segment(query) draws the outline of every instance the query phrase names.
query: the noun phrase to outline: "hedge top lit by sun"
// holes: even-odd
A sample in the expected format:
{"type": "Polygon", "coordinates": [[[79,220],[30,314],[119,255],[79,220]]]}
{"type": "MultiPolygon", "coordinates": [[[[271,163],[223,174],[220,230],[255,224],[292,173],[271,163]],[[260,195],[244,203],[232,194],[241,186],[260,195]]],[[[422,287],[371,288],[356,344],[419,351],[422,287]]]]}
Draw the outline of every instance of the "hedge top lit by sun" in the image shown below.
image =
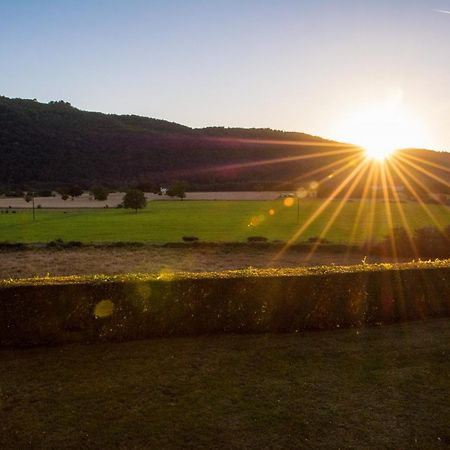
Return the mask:
{"type": "Polygon", "coordinates": [[[232,270],[217,272],[171,272],[167,270],[160,273],[129,273],[117,275],[105,275],[101,274],[52,277],[53,276],[19,279],[8,279],[0,280],[0,289],[15,286],[51,285],[72,284],[96,284],[116,282],[137,282],[156,281],[165,282],[179,280],[202,279],[226,279],[272,277],[298,277],[365,272],[377,272],[391,270],[400,270],[450,268],[450,259],[442,260],[437,259],[425,261],[420,260],[406,263],[389,264],[391,263],[363,264],[348,266],[324,266],[289,268],[264,269],[250,268],[238,270],[232,270]]]}

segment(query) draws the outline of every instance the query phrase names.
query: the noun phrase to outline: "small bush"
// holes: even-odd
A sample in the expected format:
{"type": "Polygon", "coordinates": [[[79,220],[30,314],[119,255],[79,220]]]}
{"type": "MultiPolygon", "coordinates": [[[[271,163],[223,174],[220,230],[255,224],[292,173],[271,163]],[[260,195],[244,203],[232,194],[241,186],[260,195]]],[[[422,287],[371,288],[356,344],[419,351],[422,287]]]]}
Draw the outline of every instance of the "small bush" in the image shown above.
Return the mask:
{"type": "Polygon", "coordinates": [[[195,236],[183,236],[182,239],[184,242],[198,242],[199,240],[199,238],[195,236]]]}
{"type": "Polygon", "coordinates": [[[312,237],[311,236],[308,240],[309,243],[312,243],[327,244],[331,242],[327,240],[327,239],[316,236],[312,237]]]}
{"type": "MultiPolygon", "coordinates": [[[[130,242],[124,241],[116,241],[118,242],[114,242],[107,244],[106,245],[107,247],[112,248],[130,248],[143,247],[145,244],[143,242],[139,242],[129,241],[130,242]]],[[[99,246],[102,247],[106,244],[103,244],[99,246]]]]}
{"type": "Polygon", "coordinates": [[[269,239],[263,236],[251,236],[247,238],[248,243],[249,242],[267,242],[268,240],[269,239]]]}
{"type": "Polygon", "coordinates": [[[46,246],[48,248],[62,248],[64,245],[64,241],[60,238],[53,240],[48,242],[46,246]]]}
{"type": "Polygon", "coordinates": [[[16,251],[23,250],[27,248],[26,244],[20,243],[14,243],[4,242],[0,242],[0,251],[9,251],[13,250],[16,251]]]}
{"type": "Polygon", "coordinates": [[[64,246],[68,248],[81,247],[83,246],[83,243],[80,241],[75,241],[71,240],[73,241],[68,241],[64,246]]]}

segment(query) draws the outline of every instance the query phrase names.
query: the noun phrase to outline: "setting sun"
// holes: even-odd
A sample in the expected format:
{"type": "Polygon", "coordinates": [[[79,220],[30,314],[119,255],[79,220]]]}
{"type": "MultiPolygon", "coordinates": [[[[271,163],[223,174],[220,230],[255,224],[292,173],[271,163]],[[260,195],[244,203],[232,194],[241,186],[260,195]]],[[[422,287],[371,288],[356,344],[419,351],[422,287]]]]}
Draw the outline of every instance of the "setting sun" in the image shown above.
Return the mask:
{"type": "Polygon", "coordinates": [[[363,147],[369,159],[381,161],[385,159],[398,149],[411,147],[420,148],[427,147],[427,134],[421,122],[410,112],[399,106],[390,104],[384,104],[377,106],[369,107],[358,111],[351,114],[344,119],[340,125],[338,132],[339,138],[348,142],[352,142],[363,147]]]}

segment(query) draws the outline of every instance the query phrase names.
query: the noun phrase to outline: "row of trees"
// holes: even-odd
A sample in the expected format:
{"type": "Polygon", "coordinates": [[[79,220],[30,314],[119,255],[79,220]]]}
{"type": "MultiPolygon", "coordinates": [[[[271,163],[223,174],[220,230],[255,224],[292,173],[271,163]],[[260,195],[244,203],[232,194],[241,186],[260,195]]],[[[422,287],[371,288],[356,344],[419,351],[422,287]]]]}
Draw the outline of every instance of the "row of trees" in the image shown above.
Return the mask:
{"type": "MultiPolygon", "coordinates": [[[[184,199],[186,195],[187,183],[180,181],[176,181],[166,190],[166,195],[173,197],[177,197],[181,199],[184,199]]],[[[67,187],[61,188],[56,191],[63,200],[73,199],[82,195],[84,191],[80,186],[71,186],[67,187]]],[[[112,191],[105,186],[97,185],[92,187],[89,191],[93,199],[100,201],[106,201],[109,195],[112,191]]],[[[48,197],[56,195],[51,191],[28,191],[27,193],[19,192],[14,196],[23,197],[28,203],[35,197],[48,197]]],[[[161,193],[160,188],[153,188],[148,192],[161,193]]],[[[145,191],[138,186],[137,188],[131,188],[131,191],[145,191]]]]}
{"type": "MultiPolygon", "coordinates": [[[[138,209],[142,209],[145,208],[147,203],[144,192],[138,189],[129,189],[125,194],[122,203],[118,206],[128,209],[134,209],[137,214],[138,209]]],[[[92,195],[96,195],[96,200],[106,200],[108,195],[108,191],[104,189],[100,190],[100,189],[92,195]]],[[[33,218],[34,216],[34,197],[33,192],[29,192],[23,198],[28,202],[33,201],[33,218]]],[[[184,192],[177,191],[181,199],[185,196],[184,192]]],[[[65,199],[64,197],[68,195],[67,193],[62,194],[62,198],[65,199]]],[[[74,194],[75,197],[79,195],[74,194]]]]}

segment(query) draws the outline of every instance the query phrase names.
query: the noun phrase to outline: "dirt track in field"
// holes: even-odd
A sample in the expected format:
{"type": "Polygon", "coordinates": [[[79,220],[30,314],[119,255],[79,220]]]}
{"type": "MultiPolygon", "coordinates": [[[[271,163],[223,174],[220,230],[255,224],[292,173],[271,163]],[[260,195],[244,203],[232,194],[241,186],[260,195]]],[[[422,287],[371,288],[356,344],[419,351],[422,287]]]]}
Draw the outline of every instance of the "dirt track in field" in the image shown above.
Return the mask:
{"type": "MultiPolygon", "coordinates": [[[[149,247],[133,249],[103,248],[88,248],[57,250],[40,249],[17,251],[4,251],[0,253],[0,278],[20,278],[51,275],[58,276],[62,275],[91,274],[99,273],[108,274],[117,274],[127,272],[139,272],[158,273],[162,271],[215,271],[246,268],[285,267],[324,265],[348,265],[361,263],[364,255],[352,255],[325,253],[318,253],[308,260],[306,253],[295,250],[289,250],[277,259],[277,250],[273,249],[243,248],[171,248],[149,247]]],[[[381,262],[381,260],[371,256],[366,262],[381,262]]],[[[382,262],[392,262],[385,259],[382,262]]]]}

